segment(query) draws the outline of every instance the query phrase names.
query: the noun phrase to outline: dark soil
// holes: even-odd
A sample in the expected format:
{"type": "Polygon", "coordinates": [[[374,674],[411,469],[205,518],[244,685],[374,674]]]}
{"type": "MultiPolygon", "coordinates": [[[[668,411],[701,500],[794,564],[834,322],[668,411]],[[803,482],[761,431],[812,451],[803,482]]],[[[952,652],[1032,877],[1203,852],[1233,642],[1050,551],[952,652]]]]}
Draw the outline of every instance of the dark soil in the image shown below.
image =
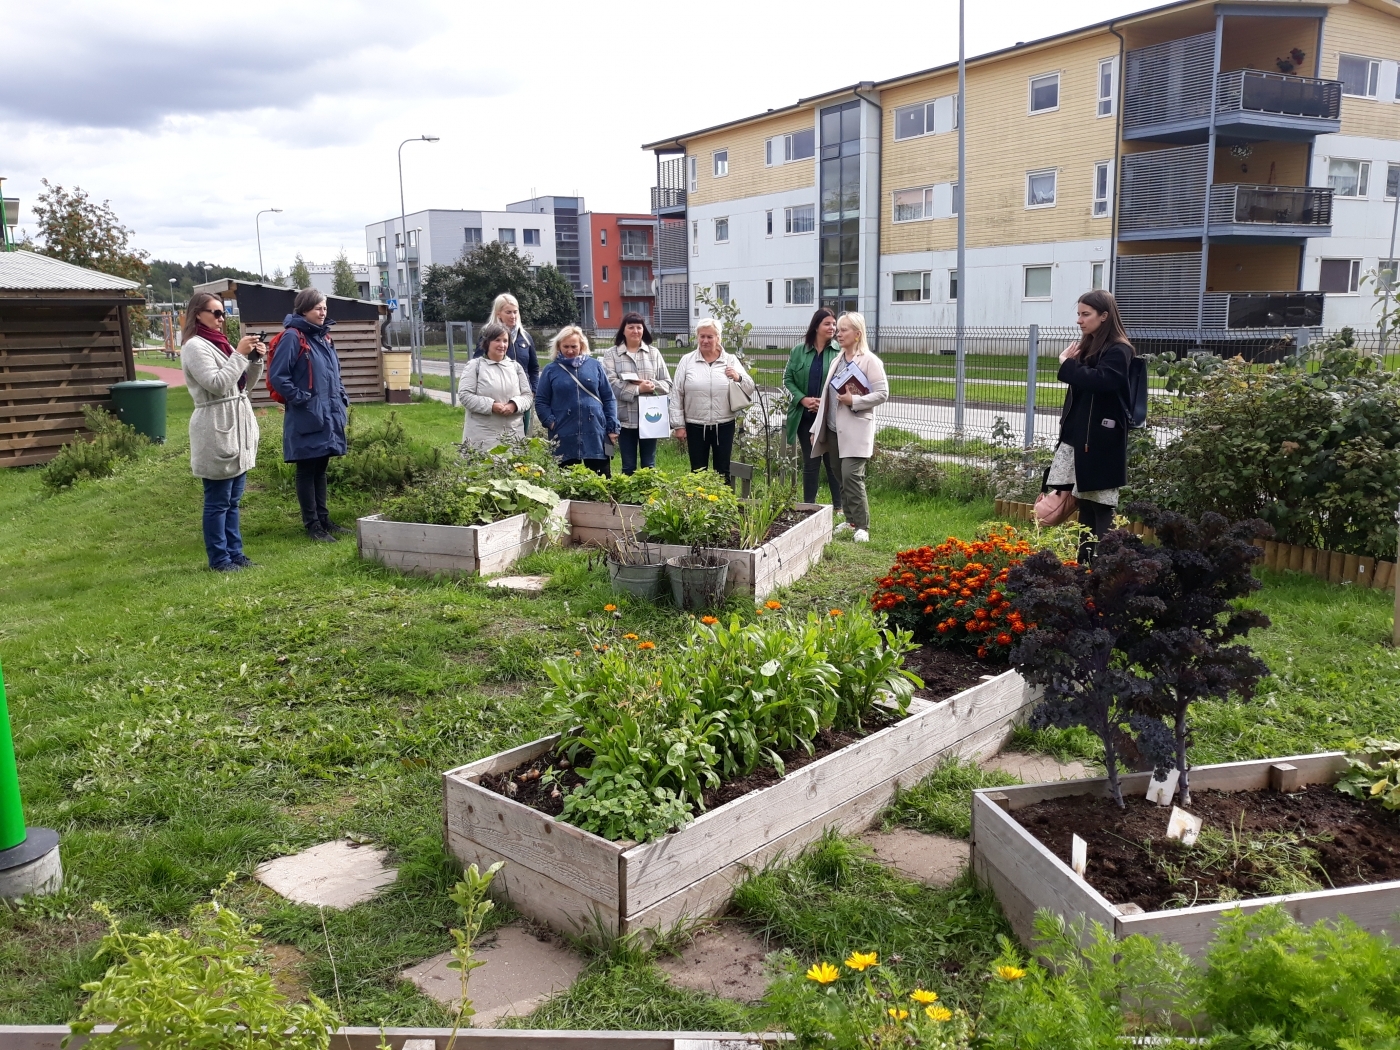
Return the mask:
{"type": "MultiPolygon", "coordinates": [[[[788,511],[775,520],[764,537],[763,543],[769,542],[805,520],[813,512],[797,511],[788,511]]],[[[729,549],[740,549],[740,535],[737,529],[731,533],[728,540],[718,546],[729,549]]]]}
{"type": "Polygon", "coordinates": [[[916,697],[930,701],[945,699],[977,684],[985,678],[1003,673],[1008,669],[1008,665],[989,663],[961,650],[929,645],[924,645],[906,655],[904,666],[922,679],[925,685],[913,693],[916,697]]]}
{"type": "MultiPolygon", "coordinates": [[[[1213,790],[1193,792],[1190,813],[1203,818],[1203,830],[1212,828],[1253,847],[1233,852],[1226,862],[1207,863],[1209,851],[1164,839],[1171,808],[1159,807],[1140,796],[1126,798],[1126,810],[1119,810],[1111,799],[1084,795],[1048,800],[1014,812],[1014,818],[1066,864],[1070,863],[1071,835],[1078,834],[1088,845],[1087,881],[1113,904],[1134,903],[1148,911],[1219,900],[1270,896],[1277,891],[1266,884],[1271,866],[1259,860],[1261,846],[1281,832],[1301,836],[1301,844],[1315,851],[1316,863],[1306,872],[1325,889],[1376,883],[1400,878],[1400,814],[1388,812],[1323,785],[1313,785],[1291,795],[1268,790],[1227,792],[1213,790]],[[1162,866],[1163,860],[1180,870],[1175,882],[1162,866]]],[[[1294,858],[1292,871],[1309,867],[1294,858]]]]}

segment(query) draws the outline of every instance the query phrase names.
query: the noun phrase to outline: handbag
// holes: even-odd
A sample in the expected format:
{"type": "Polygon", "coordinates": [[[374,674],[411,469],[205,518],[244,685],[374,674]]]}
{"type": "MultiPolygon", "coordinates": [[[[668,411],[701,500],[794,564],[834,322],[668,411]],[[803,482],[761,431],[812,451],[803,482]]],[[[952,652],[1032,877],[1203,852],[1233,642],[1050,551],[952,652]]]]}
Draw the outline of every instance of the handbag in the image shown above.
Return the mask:
{"type": "Polygon", "coordinates": [[[744,390],[739,382],[729,380],[728,391],[728,406],[730,413],[736,416],[753,405],[753,398],[744,390]]]}
{"type": "Polygon", "coordinates": [[[1049,467],[1043,473],[1042,492],[1037,496],[1033,511],[1036,522],[1043,526],[1055,526],[1063,523],[1078,511],[1078,501],[1071,490],[1048,490],[1049,467]]]}

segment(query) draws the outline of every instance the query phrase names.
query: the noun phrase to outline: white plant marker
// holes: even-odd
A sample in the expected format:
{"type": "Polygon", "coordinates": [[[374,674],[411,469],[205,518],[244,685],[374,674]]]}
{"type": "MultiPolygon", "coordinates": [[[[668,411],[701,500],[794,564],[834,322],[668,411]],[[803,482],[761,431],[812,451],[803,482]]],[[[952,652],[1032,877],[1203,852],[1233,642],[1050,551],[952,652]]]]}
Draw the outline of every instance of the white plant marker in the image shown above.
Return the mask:
{"type": "Polygon", "coordinates": [[[1077,835],[1072,835],[1071,866],[1077,875],[1083,878],[1087,865],[1087,842],[1077,835]]]}
{"type": "Polygon", "coordinates": [[[1171,805],[1179,781],[1180,771],[1174,768],[1168,772],[1165,780],[1158,780],[1155,775],[1149,779],[1145,799],[1162,807],[1171,805]]]}
{"type": "Polygon", "coordinates": [[[1191,814],[1173,805],[1166,834],[1167,839],[1178,839],[1186,846],[1194,845],[1202,826],[1202,818],[1191,814]]]}

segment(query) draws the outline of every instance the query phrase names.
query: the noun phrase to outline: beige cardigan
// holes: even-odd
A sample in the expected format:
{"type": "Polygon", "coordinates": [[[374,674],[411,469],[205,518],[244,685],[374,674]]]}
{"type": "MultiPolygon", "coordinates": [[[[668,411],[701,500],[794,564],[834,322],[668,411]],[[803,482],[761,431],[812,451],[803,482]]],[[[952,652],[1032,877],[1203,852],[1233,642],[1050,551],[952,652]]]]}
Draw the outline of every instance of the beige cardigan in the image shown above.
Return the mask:
{"type": "Polygon", "coordinates": [[[821,401],[812,428],[812,458],[820,458],[826,451],[829,432],[827,420],[833,411],[841,458],[869,458],[873,456],[875,437],[875,408],[889,400],[889,387],[884,366],[879,357],[868,351],[856,353],[853,361],[867,376],[872,386],[871,393],[856,396],[849,407],[840,403],[829,382],[845,358],[844,352],[837,355],[824,381],[821,401]]]}
{"type": "Polygon", "coordinates": [[[189,423],[192,473],[197,477],[214,480],[233,478],[255,467],[260,433],[247,392],[238,390],[238,380],[246,375],[248,391],[262,378],[264,364],[262,360],[253,361],[236,351],[229,357],[205,338],[194,336],[184,342],[181,352],[182,372],[195,407],[189,423]]]}
{"type": "Polygon", "coordinates": [[[517,361],[508,357],[498,362],[483,356],[469,360],[459,381],[459,398],[466,410],[462,439],[463,444],[486,451],[506,441],[524,439],[523,414],[533,406],[533,398],[526,373],[517,361]],[[492,403],[497,402],[514,402],[518,412],[508,415],[492,413],[492,403]]]}

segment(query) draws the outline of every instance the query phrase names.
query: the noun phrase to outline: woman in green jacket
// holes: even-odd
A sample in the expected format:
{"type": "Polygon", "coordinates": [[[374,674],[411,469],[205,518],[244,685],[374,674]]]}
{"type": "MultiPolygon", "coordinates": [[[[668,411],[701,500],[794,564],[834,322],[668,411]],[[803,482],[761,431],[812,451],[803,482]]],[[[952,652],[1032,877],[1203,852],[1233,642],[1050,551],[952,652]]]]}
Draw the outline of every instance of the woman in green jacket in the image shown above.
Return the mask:
{"type": "Polygon", "coordinates": [[[840,349],[834,341],[837,324],[836,314],[823,306],[812,315],[803,343],[793,348],[784,373],[784,387],[791,397],[786,420],[787,441],[800,443],[803,466],[803,501],[814,503],[818,492],[821,462],[825,459],[827,475],[835,515],[842,512],[839,461],[829,454],[813,459],[811,430],[821,398],[823,383],[840,349]]]}

